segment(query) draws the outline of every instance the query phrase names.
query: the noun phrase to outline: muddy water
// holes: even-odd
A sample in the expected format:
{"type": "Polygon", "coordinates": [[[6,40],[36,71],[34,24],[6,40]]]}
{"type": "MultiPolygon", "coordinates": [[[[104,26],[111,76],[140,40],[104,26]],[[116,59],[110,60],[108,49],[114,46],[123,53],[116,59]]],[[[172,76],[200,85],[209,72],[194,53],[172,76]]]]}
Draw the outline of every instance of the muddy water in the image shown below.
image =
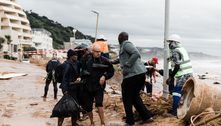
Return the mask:
{"type": "Polygon", "coordinates": [[[3,72],[28,73],[28,76],[16,77],[9,80],[1,80],[0,83],[0,125],[20,126],[20,125],[24,126],[28,125],[37,126],[43,126],[56,125],[56,123],[55,119],[50,119],[49,117],[51,113],[52,106],[57,102],[52,99],[53,90],[52,85],[50,86],[49,97],[48,101],[44,102],[41,97],[43,93],[44,81],[43,79],[46,73],[45,73],[43,69],[41,69],[37,66],[29,64],[22,63],[9,61],[5,61],[1,60],[0,63],[0,71],[3,72]]]}
{"type": "MultiPolygon", "coordinates": [[[[0,72],[8,72],[23,73],[27,73],[27,76],[17,77],[13,78],[9,80],[1,80],[0,83],[0,126],[56,126],[57,122],[57,118],[50,118],[51,113],[52,109],[57,102],[58,101],[53,99],[53,86],[50,84],[47,101],[43,101],[41,97],[43,95],[44,83],[44,78],[46,74],[44,69],[32,64],[23,63],[1,60],[0,61],[0,72]]],[[[115,122],[111,122],[107,125],[112,125],[119,124],[123,125],[124,124],[121,119],[122,114],[122,110],[117,112],[106,109],[105,113],[107,117],[107,121],[118,120],[115,122]]],[[[94,118],[95,124],[100,125],[99,117],[95,108],[94,113],[94,118]]],[[[70,118],[66,118],[64,122],[63,126],[70,126],[70,118]]],[[[86,126],[90,124],[89,120],[84,121],[80,122],[86,126]]],[[[62,97],[61,91],[59,89],[58,99],[62,97]]],[[[111,100],[113,105],[116,100],[111,100]]],[[[121,106],[122,109],[122,103],[121,106]]]]}

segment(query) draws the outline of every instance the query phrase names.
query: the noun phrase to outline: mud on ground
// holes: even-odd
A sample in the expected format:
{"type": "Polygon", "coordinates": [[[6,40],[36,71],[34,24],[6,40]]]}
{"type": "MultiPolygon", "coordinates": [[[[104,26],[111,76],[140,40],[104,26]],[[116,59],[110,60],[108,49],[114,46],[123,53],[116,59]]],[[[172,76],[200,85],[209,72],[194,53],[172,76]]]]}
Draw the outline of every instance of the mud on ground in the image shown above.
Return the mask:
{"type": "MultiPolygon", "coordinates": [[[[9,80],[1,80],[0,83],[0,126],[56,126],[57,122],[57,118],[50,118],[51,112],[53,107],[58,101],[53,99],[53,89],[52,85],[50,85],[48,97],[45,102],[41,97],[43,95],[44,83],[44,78],[46,75],[44,68],[33,64],[23,63],[12,61],[4,60],[0,60],[0,72],[26,73],[29,75],[13,78],[9,80]]],[[[124,112],[120,94],[117,92],[120,88],[121,76],[120,71],[117,71],[113,79],[108,82],[109,84],[115,91],[108,92],[108,95],[105,95],[104,104],[105,108],[105,112],[106,124],[110,126],[121,126],[125,124],[122,118],[124,116],[124,112]]],[[[168,115],[164,115],[169,108],[169,103],[161,99],[157,101],[153,101],[148,95],[142,93],[142,97],[146,105],[151,111],[155,113],[154,122],[145,125],[152,126],[179,126],[184,124],[179,120],[174,117],[168,117],[168,115]]],[[[96,125],[100,125],[99,118],[95,108],[94,110],[95,121],[96,125]]],[[[63,126],[70,126],[70,118],[66,118],[63,126]]],[[[90,125],[89,124],[89,120],[90,119],[80,122],[80,123],[86,126],[90,125]]],[[[60,90],[59,90],[58,100],[63,96],[60,90]]]]}

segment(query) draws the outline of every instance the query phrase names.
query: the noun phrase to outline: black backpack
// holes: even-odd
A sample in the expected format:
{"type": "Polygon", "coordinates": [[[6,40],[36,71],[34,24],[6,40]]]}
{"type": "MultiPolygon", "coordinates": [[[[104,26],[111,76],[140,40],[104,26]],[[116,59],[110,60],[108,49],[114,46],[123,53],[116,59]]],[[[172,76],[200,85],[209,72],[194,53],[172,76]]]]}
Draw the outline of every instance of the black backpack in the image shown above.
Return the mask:
{"type": "Polygon", "coordinates": [[[56,67],[55,72],[55,76],[56,82],[61,83],[62,83],[63,76],[65,64],[65,62],[61,64],[56,67]]]}

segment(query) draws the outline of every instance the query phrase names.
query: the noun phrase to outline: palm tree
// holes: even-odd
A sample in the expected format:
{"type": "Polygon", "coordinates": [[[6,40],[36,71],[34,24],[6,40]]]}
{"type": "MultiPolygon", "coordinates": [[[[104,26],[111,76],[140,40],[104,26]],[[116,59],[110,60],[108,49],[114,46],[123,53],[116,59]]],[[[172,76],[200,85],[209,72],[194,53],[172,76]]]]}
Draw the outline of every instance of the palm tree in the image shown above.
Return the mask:
{"type": "Polygon", "coordinates": [[[10,54],[11,58],[12,56],[12,49],[10,45],[12,41],[11,36],[9,35],[5,35],[6,40],[8,47],[8,52],[11,51],[10,54]]]}

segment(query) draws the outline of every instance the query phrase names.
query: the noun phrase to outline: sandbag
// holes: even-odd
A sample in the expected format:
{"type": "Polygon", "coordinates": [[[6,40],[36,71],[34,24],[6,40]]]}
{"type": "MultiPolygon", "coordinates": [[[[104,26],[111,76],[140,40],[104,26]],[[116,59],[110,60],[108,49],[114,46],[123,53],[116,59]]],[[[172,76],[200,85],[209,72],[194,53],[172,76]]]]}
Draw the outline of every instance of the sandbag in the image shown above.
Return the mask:
{"type": "Polygon", "coordinates": [[[73,116],[77,116],[80,110],[80,106],[79,105],[72,96],[71,96],[67,94],[68,95],[64,95],[58,102],[54,107],[52,111],[52,115],[49,117],[53,118],[51,117],[56,117],[63,118],[73,116]]]}

